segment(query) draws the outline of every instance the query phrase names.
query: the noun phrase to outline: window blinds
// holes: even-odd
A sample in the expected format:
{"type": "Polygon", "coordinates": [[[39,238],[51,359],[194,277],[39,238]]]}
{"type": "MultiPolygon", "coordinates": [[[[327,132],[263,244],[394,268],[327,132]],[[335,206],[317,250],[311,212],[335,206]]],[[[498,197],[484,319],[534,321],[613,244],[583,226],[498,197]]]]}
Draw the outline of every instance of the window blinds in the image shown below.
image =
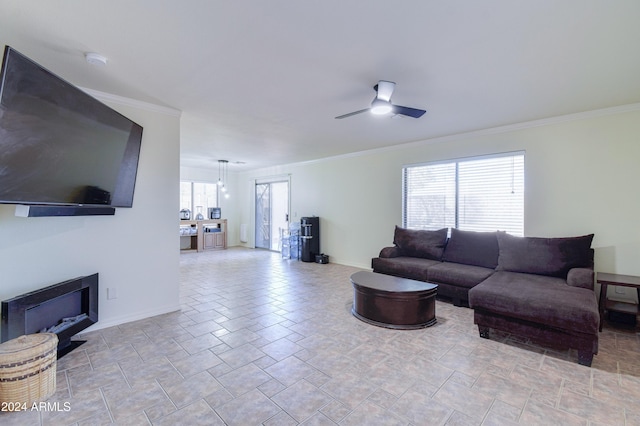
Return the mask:
{"type": "Polygon", "coordinates": [[[520,152],[487,157],[471,158],[443,163],[433,163],[403,167],[403,226],[415,229],[438,229],[446,227],[477,231],[489,231],[502,230],[514,235],[524,235],[524,153],[520,152]]]}

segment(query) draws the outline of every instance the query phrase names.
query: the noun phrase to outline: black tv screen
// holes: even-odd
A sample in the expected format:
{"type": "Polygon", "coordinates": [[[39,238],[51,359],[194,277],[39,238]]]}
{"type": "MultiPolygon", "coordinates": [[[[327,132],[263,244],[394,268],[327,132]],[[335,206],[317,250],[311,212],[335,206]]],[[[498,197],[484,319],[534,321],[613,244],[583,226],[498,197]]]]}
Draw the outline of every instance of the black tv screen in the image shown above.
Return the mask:
{"type": "Polygon", "coordinates": [[[142,127],[46,69],[10,47],[6,45],[0,77],[0,203],[59,205],[99,205],[115,207],[132,207],[142,134],[142,127]]]}

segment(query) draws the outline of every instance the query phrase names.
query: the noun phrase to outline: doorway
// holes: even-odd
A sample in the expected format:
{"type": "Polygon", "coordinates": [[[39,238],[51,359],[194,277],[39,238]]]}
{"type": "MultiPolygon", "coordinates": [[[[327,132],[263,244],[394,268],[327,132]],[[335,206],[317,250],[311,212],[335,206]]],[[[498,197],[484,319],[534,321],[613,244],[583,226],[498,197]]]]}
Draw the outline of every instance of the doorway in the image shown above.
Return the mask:
{"type": "Polygon", "coordinates": [[[280,250],[280,240],[283,230],[288,230],[289,224],[289,181],[278,181],[276,182],[256,183],[255,202],[255,247],[276,251],[280,250]]]}

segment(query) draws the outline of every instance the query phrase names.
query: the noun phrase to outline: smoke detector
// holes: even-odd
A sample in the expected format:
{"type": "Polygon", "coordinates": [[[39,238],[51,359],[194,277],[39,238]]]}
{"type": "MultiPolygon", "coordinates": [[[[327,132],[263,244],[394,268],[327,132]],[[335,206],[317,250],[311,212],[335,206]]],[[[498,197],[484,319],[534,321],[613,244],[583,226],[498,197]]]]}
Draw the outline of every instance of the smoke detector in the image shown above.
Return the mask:
{"type": "Polygon", "coordinates": [[[97,53],[93,52],[88,52],[90,53],[85,53],[85,58],[87,62],[93,65],[101,66],[105,66],[107,63],[107,58],[97,53]]]}

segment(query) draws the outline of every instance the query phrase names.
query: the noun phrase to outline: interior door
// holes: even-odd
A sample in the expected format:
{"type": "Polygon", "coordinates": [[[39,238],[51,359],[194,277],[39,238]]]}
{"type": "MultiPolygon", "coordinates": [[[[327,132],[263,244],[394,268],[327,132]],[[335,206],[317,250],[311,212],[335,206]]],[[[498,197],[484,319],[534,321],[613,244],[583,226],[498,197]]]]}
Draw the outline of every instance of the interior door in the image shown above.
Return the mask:
{"type": "Polygon", "coordinates": [[[255,247],[267,249],[276,251],[280,250],[280,238],[283,230],[288,230],[289,222],[289,181],[277,181],[279,182],[256,183],[255,240],[255,247]]]}

